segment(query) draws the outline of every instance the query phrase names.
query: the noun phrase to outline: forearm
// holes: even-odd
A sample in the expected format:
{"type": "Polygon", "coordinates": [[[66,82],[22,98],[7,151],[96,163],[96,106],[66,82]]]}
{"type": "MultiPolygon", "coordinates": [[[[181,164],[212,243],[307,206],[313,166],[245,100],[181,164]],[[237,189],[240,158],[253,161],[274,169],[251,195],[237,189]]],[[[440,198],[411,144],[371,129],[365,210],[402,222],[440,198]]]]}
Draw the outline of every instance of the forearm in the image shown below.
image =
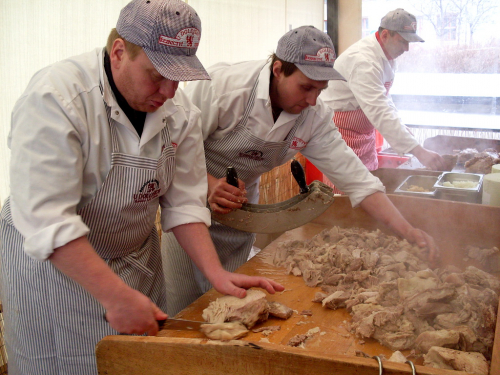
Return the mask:
{"type": "Polygon", "coordinates": [[[414,229],[411,225],[402,215],[385,194],[381,192],[377,192],[365,198],[360,204],[361,207],[373,217],[387,226],[397,234],[404,238],[406,238],[411,230],[414,229]]]}
{"type": "Polygon", "coordinates": [[[208,228],[204,223],[192,223],[188,224],[180,225],[172,229],[172,231],[182,248],[183,248],[199,269],[209,280],[223,269],[209,233],[208,228]]]}
{"type": "Polygon", "coordinates": [[[57,248],[49,258],[56,268],[75,281],[90,293],[107,309],[115,303],[115,299],[120,297],[124,291],[130,289],[121,279],[118,275],[114,273],[99,255],[95,251],[89,242],[86,237],[80,237],[61,247],[57,248]]]}

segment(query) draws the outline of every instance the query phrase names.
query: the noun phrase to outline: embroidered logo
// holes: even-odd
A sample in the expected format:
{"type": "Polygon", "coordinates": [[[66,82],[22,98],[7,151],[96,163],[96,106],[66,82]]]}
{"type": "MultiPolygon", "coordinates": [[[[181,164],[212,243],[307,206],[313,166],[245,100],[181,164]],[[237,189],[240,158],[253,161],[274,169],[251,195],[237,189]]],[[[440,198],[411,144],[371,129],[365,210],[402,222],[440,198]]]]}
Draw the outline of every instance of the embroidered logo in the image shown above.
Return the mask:
{"type": "Polygon", "coordinates": [[[301,150],[305,148],[306,147],[308,143],[297,137],[294,137],[289,148],[296,150],[301,150]]]}
{"type": "Polygon", "coordinates": [[[263,152],[256,150],[250,150],[243,153],[241,152],[239,153],[239,157],[241,157],[248,158],[253,160],[260,161],[264,160],[263,156],[263,152]]]}
{"type": "Polygon", "coordinates": [[[315,61],[334,62],[336,58],[336,56],[334,50],[330,48],[326,47],[325,48],[321,48],[317,53],[316,55],[305,55],[305,60],[308,61],[315,61]]]}
{"type": "Polygon", "coordinates": [[[167,37],[169,36],[160,35],[159,40],[158,39],[159,44],[165,45],[170,47],[183,48],[197,48],[200,40],[201,34],[199,30],[195,28],[187,28],[180,30],[177,34],[175,38],[167,37]]]}
{"type": "Polygon", "coordinates": [[[159,181],[155,179],[148,181],[144,183],[138,193],[134,194],[134,200],[136,203],[147,202],[153,200],[159,196],[161,190],[159,185],[159,181]]]}
{"type": "Polygon", "coordinates": [[[417,22],[411,22],[411,24],[409,25],[405,25],[404,28],[406,30],[412,30],[416,32],[417,28],[417,22]]]}

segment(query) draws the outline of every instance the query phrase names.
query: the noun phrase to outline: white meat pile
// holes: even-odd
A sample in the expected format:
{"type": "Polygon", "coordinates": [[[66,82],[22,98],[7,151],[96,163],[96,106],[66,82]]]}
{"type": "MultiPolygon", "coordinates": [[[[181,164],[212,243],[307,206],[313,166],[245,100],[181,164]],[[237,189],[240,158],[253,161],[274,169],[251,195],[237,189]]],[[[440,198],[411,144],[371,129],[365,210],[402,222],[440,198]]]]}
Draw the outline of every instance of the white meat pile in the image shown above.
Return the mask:
{"type": "Polygon", "coordinates": [[[318,292],[313,300],[330,309],[346,308],[352,316],[351,332],[363,338],[373,338],[393,350],[415,349],[424,355],[424,364],[433,367],[467,371],[486,375],[488,371],[488,362],[491,358],[500,288],[499,279],[471,265],[464,271],[452,266],[431,270],[418,247],[381,232],[355,228],[347,229],[334,227],[304,241],[294,240],[279,244],[273,264],[285,267],[289,273],[302,277],[309,287],[321,286],[323,292],[318,292]]]}

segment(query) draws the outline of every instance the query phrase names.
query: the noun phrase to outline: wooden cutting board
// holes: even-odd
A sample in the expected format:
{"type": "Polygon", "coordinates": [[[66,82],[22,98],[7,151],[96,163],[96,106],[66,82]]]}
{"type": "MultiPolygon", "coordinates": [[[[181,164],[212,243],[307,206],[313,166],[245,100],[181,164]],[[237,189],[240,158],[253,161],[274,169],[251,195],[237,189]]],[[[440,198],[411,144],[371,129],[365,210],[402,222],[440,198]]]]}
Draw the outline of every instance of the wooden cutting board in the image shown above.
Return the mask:
{"type": "MultiPolygon", "coordinates": [[[[99,374],[213,374],[300,374],[312,372],[316,374],[378,374],[378,365],[376,359],[356,357],[356,351],[360,351],[369,356],[382,355],[389,359],[393,352],[372,339],[361,340],[349,333],[348,326],[351,317],[344,309],[334,310],[323,308],[321,304],[312,302],[313,295],[321,289],[307,287],[301,278],[286,274],[285,270],[272,265],[271,259],[279,242],[294,239],[301,240],[310,238],[324,229],[336,225],[347,227],[357,226],[372,229],[389,230],[369,217],[362,209],[352,209],[347,198],[341,197],[336,200],[329,210],[314,222],[284,233],[248,262],[238,269],[240,273],[270,277],[286,286],[285,292],[267,296],[269,301],[280,301],[296,311],[288,321],[272,318],[255,328],[277,324],[282,328],[268,336],[253,332],[236,343],[231,343],[215,345],[200,332],[162,330],[154,337],[110,336],[99,343],[97,350],[99,374]],[[302,349],[286,346],[290,338],[316,327],[321,331],[308,339],[302,349]],[[300,313],[309,309],[311,316],[300,313]],[[229,366],[228,362],[241,363],[229,366]]],[[[488,247],[500,245],[500,208],[469,204],[409,197],[391,196],[393,202],[413,224],[433,235],[442,250],[444,262],[464,267],[462,250],[465,244],[488,247]]],[[[202,320],[202,313],[209,303],[221,296],[215,290],[211,290],[175,316],[182,319],[202,320]]],[[[412,374],[410,365],[384,362],[384,374],[412,374]]],[[[422,360],[409,358],[416,364],[417,374],[466,374],[457,371],[433,369],[421,366],[422,360]]],[[[491,375],[500,373],[500,334],[497,328],[491,375]]]]}

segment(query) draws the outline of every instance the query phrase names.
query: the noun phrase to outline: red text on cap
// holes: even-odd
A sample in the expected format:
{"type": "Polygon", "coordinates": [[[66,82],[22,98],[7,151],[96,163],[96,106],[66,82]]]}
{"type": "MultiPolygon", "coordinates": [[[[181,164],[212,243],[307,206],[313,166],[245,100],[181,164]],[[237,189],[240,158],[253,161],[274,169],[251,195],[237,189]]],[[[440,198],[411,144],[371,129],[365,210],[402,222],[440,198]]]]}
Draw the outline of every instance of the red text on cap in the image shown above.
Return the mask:
{"type": "Polygon", "coordinates": [[[195,28],[187,28],[180,30],[177,34],[175,38],[168,37],[163,35],[160,36],[158,42],[163,45],[180,48],[197,48],[199,44],[201,34],[199,30],[195,28]]]}
{"type": "Polygon", "coordinates": [[[330,48],[326,47],[325,48],[321,48],[317,53],[317,55],[305,55],[305,60],[310,61],[321,61],[334,62],[336,58],[336,56],[334,50],[330,48]]]}

